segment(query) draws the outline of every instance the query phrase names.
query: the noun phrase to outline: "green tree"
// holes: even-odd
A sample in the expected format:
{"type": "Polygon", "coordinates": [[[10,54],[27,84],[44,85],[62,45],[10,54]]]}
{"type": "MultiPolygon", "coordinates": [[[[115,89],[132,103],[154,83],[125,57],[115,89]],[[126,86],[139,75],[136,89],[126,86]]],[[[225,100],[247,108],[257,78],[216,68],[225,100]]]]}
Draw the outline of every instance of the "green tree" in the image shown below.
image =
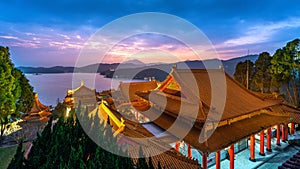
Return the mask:
{"type": "Polygon", "coordinates": [[[159,160],[158,163],[157,169],[158,167],[158,169],[162,169],[160,162],[159,160]]]}
{"type": "Polygon", "coordinates": [[[16,153],[13,158],[8,167],[8,169],[23,169],[24,167],[24,160],[25,162],[23,147],[23,141],[21,140],[17,148],[16,153]]]}
{"type": "Polygon", "coordinates": [[[17,77],[18,83],[17,82],[18,88],[19,86],[21,90],[21,94],[16,103],[16,113],[21,112],[29,112],[33,106],[34,95],[33,88],[29,83],[29,81],[21,71],[17,69],[14,69],[13,73],[15,78],[16,77],[17,77]]]}
{"type": "Polygon", "coordinates": [[[148,163],[149,167],[149,169],[154,169],[154,167],[151,156],[150,155],[148,163]]]}
{"type": "Polygon", "coordinates": [[[16,104],[17,100],[21,94],[21,90],[19,86],[18,85],[17,80],[13,75],[14,66],[10,59],[10,56],[9,49],[0,46],[0,136],[2,137],[6,128],[11,121],[11,115],[15,113],[16,109],[16,104]]]}
{"type": "MultiPolygon", "coordinates": [[[[148,169],[149,167],[147,163],[145,158],[138,158],[137,167],[139,169],[148,169]]],[[[139,148],[139,155],[140,157],[144,157],[144,155],[141,145],[139,148]]]]}
{"type": "Polygon", "coordinates": [[[33,104],[33,88],[30,86],[28,81],[22,72],[14,67],[14,64],[11,62],[10,57],[9,49],[4,47],[0,46],[0,137],[2,137],[7,127],[9,127],[9,123],[13,121],[20,116],[20,112],[24,112],[29,111],[33,104]]]}
{"type": "Polygon", "coordinates": [[[279,87],[283,86],[288,97],[287,101],[296,106],[299,106],[299,81],[300,59],[300,48],[299,50],[300,41],[299,39],[295,39],[295,40],[288,42],[285,47],[282,48],[277,50],[276,51],[272,58],[271,63],[272,80],[272,84],[273,86],[277,86],[279,91],[279,87]]]}
{"type": "Polygon", "coordinates": [[[246,87],[247,81],[247,68],[248,70],[248,77],[249,83],[247,84],[251,84],[251,80],[253,76],[254,68],[254,63],[252,61],[248,60],[247,60],[243,62],[239,62],[236,67],[235,69],[234,78],[236,80],[242,85],[246,87]]]}
{"type": "Polygon", "coordinates": [[[261,54],[260,52],[258,59],[256,60],[254,65],[255,65],[253,76],[251,82],[252,80],[252,85],[254,89],[258,89],[261,93],[268,92],[270,91],[271,79],[270,66],[271,68],[271,57],[269,53],[267,52],[262,52],[261,54]]]}

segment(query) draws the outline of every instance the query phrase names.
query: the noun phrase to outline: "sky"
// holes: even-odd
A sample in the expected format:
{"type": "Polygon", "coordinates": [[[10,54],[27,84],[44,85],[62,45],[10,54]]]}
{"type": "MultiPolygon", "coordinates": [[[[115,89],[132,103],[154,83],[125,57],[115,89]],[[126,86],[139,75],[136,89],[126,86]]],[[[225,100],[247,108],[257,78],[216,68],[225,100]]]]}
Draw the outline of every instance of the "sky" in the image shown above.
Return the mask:
{"type": "MultiPolygon", "coordinates": [[[[57,65],[68,66],[74,66],[82,50],[89,40],[99,29],[120,18],[132,14],[144,12],[159,12],[174,15],[187,21],[203,32],[216,51],[218,59],[228,59],[247,55],[248,51],[252,54],[257,54],[266,51],[272,54],[279,48],[283,47],[287,42],[300,37],[300,2],[291,0],[282,1],[274,0],[253,1],[249,0],[203,0],[199,1],[153,0],[136,1],[132,0],[124,1],[106,0],[82,1],[74,0],[70,1],[64,0],[41,1],[37,0],[20,1],[15,0],[1,2],[0,27],[0,46],[9,46],[12,59],[16,66],[44,66],[48,67],[57,65]]],[[[172,33],[173,37],[154,34],[141,34],[133,35],[117,42],[106,54],[105,62],[119,62],[127,56],[134,56],[145,62],[173,62],[172,56],[167,60],[166,53],[172,51],[174,55],[179,55],[181,60],[193,60],[191,50],[175,36],[173,29],[164,24],[172,33]],[[155,55],[165,57],[161,60],[149,59],[151,51],[155,51],[155,55]]],[[[101,42],[110,44],[116,40],[113,32],[101,42]]],[[[147,20],[144,20],[145,26],[147,26],[147,20]]]]}

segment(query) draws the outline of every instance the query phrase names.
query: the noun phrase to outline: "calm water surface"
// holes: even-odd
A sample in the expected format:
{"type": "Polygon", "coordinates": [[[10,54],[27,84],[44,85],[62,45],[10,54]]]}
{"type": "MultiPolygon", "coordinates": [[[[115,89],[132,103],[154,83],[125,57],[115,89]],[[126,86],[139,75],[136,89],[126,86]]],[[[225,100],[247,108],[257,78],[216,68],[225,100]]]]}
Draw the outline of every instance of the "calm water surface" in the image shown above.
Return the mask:
{"type": "Polygon", "coordinates": [[[111,89],[112,88],[116,89],[119,84],[119,81],[129,81],[124,79],[118,80],[113,80],[109,78],[104,78],[102,75],[90,73],[75,73],[77,74],[69,73],[62,73],[60,74],[41,74],[37,75],[31,74],[26,74],[26,76],[29,80],[31,85],[34,87],[34,91],[37,92],[42,103],[46,105],[51,105],[55,106],[57,103],[57,99],[63,100],[66,95],[67,90],[80,86],[81,81],[84,80],[85,86],[90,88],[94,88],[98,91],[111,89]]]}

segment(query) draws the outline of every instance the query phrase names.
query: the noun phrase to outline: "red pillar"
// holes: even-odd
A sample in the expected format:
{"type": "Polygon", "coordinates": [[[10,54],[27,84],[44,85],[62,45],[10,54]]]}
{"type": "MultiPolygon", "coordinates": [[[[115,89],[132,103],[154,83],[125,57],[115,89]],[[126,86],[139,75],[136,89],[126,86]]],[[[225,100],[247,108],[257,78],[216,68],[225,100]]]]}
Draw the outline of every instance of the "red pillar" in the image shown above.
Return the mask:
{"type": "Polygon", "coordinates": [[[191,159],[192,157],[192,150],[190,144],[188,144],[188,158],[191,159]]]}
{"type": "Polygon", "coordinates": [[[207,169],[207,154],[203,153],[202,154],[202,169],[207,169]]]}
{"type": "Polygon", "coordinates": [[[291,123],[291,134],[294,134],[295,132],[295,123],[291,123]]]}
{"type": "Polygon", "coordinates": [[[176,151],[179,151],[180,142],[178,142],[180,141],[176,142],[175,147],[176,151]]]}
{"type": "Polygon", "coordinates": [[[231,145],[229,150],[230,164],[230,169],[234,169],[234,145],[231,145]]]}
{"type": "Polygon", "coordinates": [[[285,126],[285,138],[286,142],[288,140],[288,136],[289,128],[287,123],[285,126]]]}
{"type": "Polygon", "coordinates": [[[282,141],[284,141],[285,143],[286,137],[285,139],[286,135],[285,132],[286,134],[286,130],[285,125],[282,125],[282,141]]]}
{"type": "Polygon", "coordinates": [[[135,119],[138,120],[139,120],[138,117],[138,112],[135,112],[135,119]]]}
{"type": "Polygon", "coordinates": [[[270,127],[267,131],[267,149],[265,149],[269,152],[272,152],[271,145],[271,129],[270,127]]]}
{"type": "Polygon", "coordinates": [[[252,135],[250,137],[250,156],[249,160],[255,162],[256,161],[255,158],[255,137],[256,136],[252,135]]]}
{"type": "Polygon", "coordinates": [[[279,147],[281,145],[280,142],[280,125],[281,124],[277,125],[277,129],[276,133],[277,143],[276,143],[279,147]]]}
{"type": "Polygon", "coordinates": [[[260,151],[259,155],[264,156],[265,156],[264,149],[264,131],[261,131],[260,134],[260,151]]]}
{"type": "Polygon", "coordinates": [[[220,151],[216,152],[215,156],[216,160],[216,169],[221,169],[220,166],[220,151]]]}

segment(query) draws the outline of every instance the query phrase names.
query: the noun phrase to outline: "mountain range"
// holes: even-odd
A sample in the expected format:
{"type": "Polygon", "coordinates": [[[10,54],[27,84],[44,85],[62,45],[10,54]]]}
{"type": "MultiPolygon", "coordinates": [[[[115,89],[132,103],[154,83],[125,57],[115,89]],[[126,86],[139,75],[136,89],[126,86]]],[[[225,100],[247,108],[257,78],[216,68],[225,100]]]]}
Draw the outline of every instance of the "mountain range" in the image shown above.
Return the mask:
{"type": "MultiPolygon", "coordinates": [[[[158,80],[164,80],[168,73],[175,64],[177,68],[203,69],[204,68],[219,68],[219,60],[214,59],[206,60],[184,61],[171,64],[167,63],[152,63],[148,64],[144,63],[139,60],[135,59],[136,60],[130,60],[122,63],[118,63],[106,64],[108,63],[93,64],[81,67],[67,67],[63,66],[45,67],[18,67],[22,72],[29,74],[34,74],[57,73],[94,73],[96,72],[106,76],[107,77],[112,78],[110,77],[127,78],[143,79],[146,77],[152,77],[158,80]],[[136,75],[133,77],[129,76],[136,75]]],[[[235,58],[227,60],[221,60],[223,68],[229,75],[233,76],[235,69],[236,65],[240,62],[242,62],[246,60],[250,60],[254,62],[258,57],[258,55],[249,55],[235,58]]]]}

